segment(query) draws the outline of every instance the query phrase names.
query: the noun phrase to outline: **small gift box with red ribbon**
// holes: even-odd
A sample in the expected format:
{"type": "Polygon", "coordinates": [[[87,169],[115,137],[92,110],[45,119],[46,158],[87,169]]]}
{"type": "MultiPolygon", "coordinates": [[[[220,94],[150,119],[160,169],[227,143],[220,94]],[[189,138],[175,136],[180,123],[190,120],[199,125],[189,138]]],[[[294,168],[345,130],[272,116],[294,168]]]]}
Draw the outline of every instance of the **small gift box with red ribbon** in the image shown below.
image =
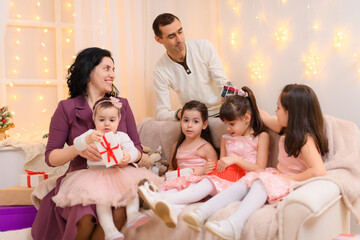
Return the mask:
{"type": "Polygon", "coordinates": [[[114,132],[109,132],[105,134],[104,134],[101,142],[95,142],[96,145],[102,157],[102,164],[106,166],[106,167],[110,167],[116,164],[120,163],[120,162],[123,157],[123,153],[122,148],[119,144],[117,140],[114,132]]]}
{"type": "Polygon", "coordinates": [[[221,97],[226,97],[227,95],[228,94],[237,95],[239,91],[239,89],[234,86],[231,82],[227,82],[223,87],[222,94],[221,92],[221,97]]]}
{"type": "Polygon", "coordinates": [[[172,180],[176,178],[185,176],[189,176],[193,175],[193,169],[189,168],[185,168],[181,169],[178,168],[177,170],[173,171],[166,172],[165,175],[166,181],[172,180]]]}
{"type": "Polygon", "coordinates": [[[23,187],[29,187],[27,188],[37,187],[41,181],[42,181],[52,176],[52,174],[50,173],[40,172],[36,172],[28,170],[25,170],[27,174],[23,174],[21,175],[20,186],[23,187]]]}

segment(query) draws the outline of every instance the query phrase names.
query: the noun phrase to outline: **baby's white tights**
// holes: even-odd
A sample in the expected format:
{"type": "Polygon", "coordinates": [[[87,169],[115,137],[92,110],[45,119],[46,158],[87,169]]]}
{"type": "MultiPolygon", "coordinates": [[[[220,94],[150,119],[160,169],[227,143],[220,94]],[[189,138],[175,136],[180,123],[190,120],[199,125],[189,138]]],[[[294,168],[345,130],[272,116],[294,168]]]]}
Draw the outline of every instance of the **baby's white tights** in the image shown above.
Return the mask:
{"type": "Polygon", "coordinates": [[[120,234],[121,234],[117,229],[115,226],[113,219],[112,211],[111,206],[106,205],[96,204],[97,217],[98,217],[99,222],[103,229],[105,234],[105,239],[108,239],[115,235],[120,234]]]}

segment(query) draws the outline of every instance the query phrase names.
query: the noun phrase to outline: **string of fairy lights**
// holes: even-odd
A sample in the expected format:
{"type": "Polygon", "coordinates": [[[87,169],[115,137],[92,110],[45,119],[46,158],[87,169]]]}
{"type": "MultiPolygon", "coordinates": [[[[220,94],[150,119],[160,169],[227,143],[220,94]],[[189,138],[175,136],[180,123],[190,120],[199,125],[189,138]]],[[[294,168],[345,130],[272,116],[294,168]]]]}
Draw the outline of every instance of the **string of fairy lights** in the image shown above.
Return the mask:
{"type": "MultiPolygon", "coordinates": [[[[298,60],[303,63],[304,75],[307,79],[315,78],[319,73],[320,66],[322,57],[312,45],[307,52],[298,60]]],[[[257,54],[250,62],[248,65],[249,71],[249,78],[253,81],[258,81],[265,78],[267,66],[265,58],[260,56],[257,54]]],[[[273,39],[280,45],[286,45],[290,38],[291,30],[286,24],[281,23],[278,27],[274,27],[273,39]]],[[[346,46],[348,35],[342,30],[338,30],[334,33],[333,42],[333,48],[336,50],[340,50],[346,46]]],[[[228,2],[235,14],[239,15],[241,11],[241,5],[239,0],[230,0],[228,2]]],[[[266,22],[266,15],[264,11],[257,8],[258,12],[255,17],[259,24],[266,22]]],[[[230,44],[234,46],[237,45],[240,40],[240,36],[237,32],[232,32],[230,38],[230,44]]],[[[312,21],[311,31],[317,33],[321,28],[321,23],[316,19],[312,21]]],[[[360,76],[360,52],[358,53],[354,53],[357,63],[357,71],[360,76]]],[[[257,38],[254,36],[250,38],[250,44],[254,46],[257,44],[257,38]]],[[[313,8],[310,0],[308,0],[306,7],[310,10],[313,8]]],[[[289,0],[278,0],[280,4],[286,5],[289,0]]]]}
{"type": "MultiPolygon", "coordinates": [[[[21,47],[27,43],[23,42],[24,36],[23,25],[21,24],[24,19],[21,12],[13,14],[13,18],[20,23],[15,27],[12,42],[11,58],[12,62],[8,86],[13,87],[17,84],[13,79],[17,79],[21,72],[22,61],[25,61],[22,55],[21,47]]],[[[57,71],[56,66],[50,62],[51,58],[49,54],[49,34],[55,30],[49,26],[41,27],[42,34],[37,46],[40,50],[36,57],[41,62],[39,72],[42,76],[46,76],[57,71]]],[[[319,74],[322,57],[316,47],[310,46],[303,56],[299,56],[299,61],[303,66],[303,72],[305,77],[309,79],[315,77],[319,74]]],[[[265,54],[257,54],[248,62],[249,78],[253,81],[260,81],[267,78],[268,61],[265,54]]],[[[273,27],[273,35],[271,36],[277,44],[286,46],[291,38],[292,30],[289,25],[282,22],[273,27]]],[[[346,31],[339,29],[334,32],[332,43],[332,47],[336,50],[340,50],[346,46],[348,39],[348,35],[346,31]]],[[[33,1],[33,8],[31,21],[41,24],[44,20],[42,7],[46,2],[42,1],[33,1]]],[[[62,35],[61,44],[73,44],[74,29],[70,27],[63,30],[62,35]]],[[[243,37],[238,30],[233,30],[228,37],[230,46],[236,47],[243,37]]],[[[228,2],[230,7],[235,14],[240,15],[242,11],[241,0],[230,0],[228,2]]],[[[265,9],[256,9],[257,11],[254,17],[258,24],[263,24],[267,21],[265,9]]],[[[317,33],[321,30],[322,24],[318,19],[312,19],[310,28],[313,33],[317,33]]],[[[74,8],[73,4],[65,0],[60,2],[66,10],[75,18],[74,8]]],[[[360,51],[353,54],[357,67],[357,71],[360,77],[360,51]]],[[[248,44],[256,47],[258,40],[256,34],[248,37],[250,41],[248,44]]],[[[17,1],[10,1],[10,6],[14,11],[22,7],[16,5],[17,1]]],[[[286,6],[290,0],[274,0],[274,2],[278,1],[282,6],[286,6]]],[[[44,95],[40,95],[35,98],[41,102],[48,101],[44,95]]],[[[46,86],[52,84],[51,79],[44,77],[46,80],[42,83],[46,86]]],[[[312,8],[311,0],[307,0],[306,6],[310,11],[312,8]]],[[[18,97],[15,93],[9,98],[13,101],[17,101],[18,97]]],[[[46,107],[41,110],[42,113],[48,112],[46,107]]],[[[65,71],[71,66],[67,64],[63,70],[65,71]]],[[[218,34],[223,34],[220,30],[218,34]]],[[[100,24],[103,20],[99,19],[100,24]]],[[[12,115],[16,114],[13,110],[12,115]]],[[[100,30],[100,34],[104,33],[100,30]]]]}
{"type": "MultiPolygon", "coordinates": [[[[51,24],[41,17],[45,9],[40,9],[49,2],[35,1],[25,3],[31,5],[29,10],[23,13],[24,9],[18,1],[10,1],[10,11],[12,14],[12,20],[15,21],[7,31],[13,31],[12,38],[13,47],[10,53],[13,54],[11,65],[11,68],[8,72],[8,81],[7,85],[11,88],[15,88],[15,85],[20,85],[24,84],[23,81],[17,81],[22,72],[21,68],[25,61],[25,57],[21,55],[24,47],[29,47],[24,39],[29,36],[29,28],[37,29],[41,29],[41,33],[37,45],[31,47],[39,50],[33,58],[39,58],[37,61],[38,65],[37,66],[37,75],[41,76],[44,80],[43,83],[36,82],[35,85],[46,86],[52,85],[57,81],[48,75],[57,76],[56,72],[57,70],[56,63],[54,66],[54,61],[50,62],[49,52],[51,52],[50,48],[54,45],[48,41],[54,41],[53,37],[56,30],[55,22],[51,24]],[[29,13],[33,15],[29,18],[29,13]]],[[[71,27],[66,28],[61,27],[61,40],[62,44],[71,44],[73,37],[73,28],[71,27]]],[[[30,132],[29,129],[34,129],[35,124],[30,122],[29,126],[18,129],[14,137],[19,137],[30,132]]],[[[73,17],[75,16],[72,2],[61,1],[62,6],[61,7],[67,11],[70,11],[73,17]]],[[[46,106],[43,104],[47,100],[45,96],[41,94],[36,97],[36,102],[39,103],[38,106],[46,106]]],[[[17,94],[13,93],[9,98],[11,101],[16,102],[19,98],[17,94]]],[[[45,107],[40,110],[38,114],[45,113],[49,110],[45,107]]],[[[16,118],[16,112],[11,110],[11,114],[16,118]]],[[[65,71],[71,66],[67,63],[65,71]]],[[[43,132],[35,132],[32,134],[43,134],[43,132]]],[[[31,81],[25,85],[31,85],[31,81]]]]}

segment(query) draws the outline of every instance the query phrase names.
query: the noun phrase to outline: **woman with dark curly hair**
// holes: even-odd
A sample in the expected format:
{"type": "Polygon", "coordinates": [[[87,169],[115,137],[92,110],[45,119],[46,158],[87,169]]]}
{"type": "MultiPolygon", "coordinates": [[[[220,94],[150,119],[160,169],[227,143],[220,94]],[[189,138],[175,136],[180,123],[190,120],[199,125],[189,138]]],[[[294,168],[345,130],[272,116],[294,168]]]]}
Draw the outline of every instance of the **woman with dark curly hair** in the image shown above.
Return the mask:
{"type": "MultiPolygon", "coordinates": [[[[45,161],[50,166],[60,166],[70,162],[69,167],[65,175],[58,178],[56,183],[56,187],[43,198],[32,228],[32,235],[34,240],[45,239],[104,239],[104,234],[97,220],[95,205],[91,205],[83,206],[79,204],[71,207],[57,207],[52,200],[53,196],[58,193],[61,182],[67,174],[78,170],[87,168],[87,159],[91,161],[101,161],[101,155],[94,144],[90,144],[85,150],[81,151],[76,150],[73,144],[75,138],[90,129],[94,128],[93,115],[92,109],[96,101],[106,96],[112,96],[117,97],[118,92],[113,84],[115,76],[114,73],[114,63],[111,54],[108,50],[93,47],[85,49],[78,54],[74,62],[69,69],[67,81],[70,95],[69,99],[60,101],[51,120],[49,131],[49,136],[45,154],[45,161]],[[64,148],[65,142],[69,147],[64,148]]],[[[127,99],[119,97],[118,98],[122,104],[121,113],[121,118],[117,130],[128,134],[138,151],[137,161],[141,156],[142,149],[136,127],[135,120],[127,99]]],[[[124,208],[113,209],[113,217],[116,227],[120,229],[125,221],[126,218],[124,208]]]]}

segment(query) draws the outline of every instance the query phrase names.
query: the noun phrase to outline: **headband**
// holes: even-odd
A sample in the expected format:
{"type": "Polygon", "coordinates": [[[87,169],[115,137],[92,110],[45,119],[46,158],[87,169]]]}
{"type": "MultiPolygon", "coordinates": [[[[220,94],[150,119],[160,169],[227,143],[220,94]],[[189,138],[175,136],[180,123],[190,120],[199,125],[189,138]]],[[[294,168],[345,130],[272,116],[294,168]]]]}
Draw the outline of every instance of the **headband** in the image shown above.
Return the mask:
{"type": "Polygon", "coordinates": [[[99,105],[100,104],[106,102],[110,102],[112,105],[120,110],[122,108],[122,104],[118,98],[113,97],[109,97],[109,99],[105,99],[101,101],[100,101],[95,105],[93,109],[94,109],[93,116],[95,115],[96,109],[99,105]]]}

